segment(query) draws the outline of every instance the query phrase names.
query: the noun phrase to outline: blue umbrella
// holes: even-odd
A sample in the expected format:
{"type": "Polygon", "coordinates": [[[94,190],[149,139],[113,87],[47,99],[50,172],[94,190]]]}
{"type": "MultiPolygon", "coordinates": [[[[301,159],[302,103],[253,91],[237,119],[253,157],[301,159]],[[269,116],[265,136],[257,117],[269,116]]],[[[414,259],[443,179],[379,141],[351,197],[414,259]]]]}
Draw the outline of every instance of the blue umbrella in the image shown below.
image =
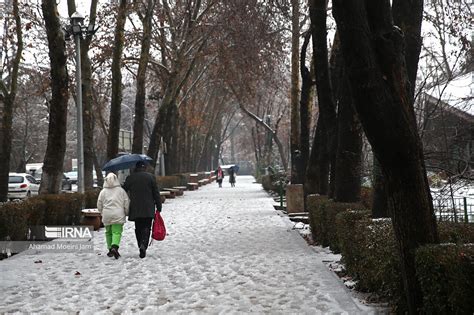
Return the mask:
{"type": "Polygon", "coordinates": [[[240,167],[238,165],[234,165],[233,168],[235,172],[239,172],[238,171],[240,167]]]}
{"type": "Polygon", "coordinates": [[[125,154],[127,155],[122,155],[109,161],[103,166],[102,170],[104,171],[108,171],[108,172],[127,169],[134,167],[135,167],[136,163],[140,161],[147,163],[150,161],[154,161],[150,157],[144,154],[125,154]]]}

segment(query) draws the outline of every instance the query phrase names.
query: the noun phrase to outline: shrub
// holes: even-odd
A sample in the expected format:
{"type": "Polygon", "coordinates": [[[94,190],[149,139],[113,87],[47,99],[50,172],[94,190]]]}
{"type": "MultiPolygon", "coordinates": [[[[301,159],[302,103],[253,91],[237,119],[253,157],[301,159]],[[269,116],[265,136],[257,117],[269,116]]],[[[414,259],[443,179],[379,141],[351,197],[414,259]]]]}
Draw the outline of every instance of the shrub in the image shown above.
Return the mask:
{"type": "Polygon", "coordinates": [[[165,188],[171,188],[176,186],[180,186],[180,178],[177,176],[157,176],[157,183],[160,189],[165,188]]]}
{"type": "Polygon", "coordinates": [[[370,209],[372,208],[373,190],[372,188],[365,187],[361,187],[361,195],[360,202],[364,205],[366,209],[370,209]]]}
{"type": "Polygon", "coordinates": [[[47,195],[43,195],[37,196],[46,202],[46,210],[44,220],[44,224],[57,225],[76,225],[80,224],[81,214],[81,204],[85,197],[77,192],[73,194],[61,194],[57,195],[51,194],[47,195]]]}
{"type": "Polygon", "coordinates": [[[100,189],[92,189],[94,190],[89,190],[85,192],[84,197],[84,207],[87,208],[97,208],[97,201],[100,191],[100,189]]]}
{"type": "Polygon", "coordinates": [[[347,273],[357,280],[357,289],[361,291],[374,293],[381,297],[389,299],[396,307],[397,311],[403,312],[405,308],[405,301],[402,289],[402,285],[399,266],[399,261],[395,238],[392,226],[390,219],[378,219],[372,220],[370,217],[370,211],[344,211],[339,213],[336,218],[337,233],[340,247],[347,273]]]}
{"type": "Polygon", "coordinates": [[[323,246],[329,246],[333,252],[339,252],[340,248],[336,224],[336,217],[338,213],[353,210],[364,210],[364,205],[357,203],[346,203],[334,202],[333,200],[329,200],[326,196],[309,195],[308,198],[308,208],[310,219],[311,230],[313,234],[313,240],[314,240],[323,246]]]}
{"type": "Polygon", "coordinates": [[[456,243],[461,244],[470,243],[474,243],[474,224],[470,223],[466,224],[467,223],[442,222],[438,222],[438,231],[441,244],[442,243],[456,243]]]}
{"type": "Polygon", "coordinates": [[[323,246],[327,246],[326,236],[325,235],[323,226],[326,224],[324,214],[324,209],[325,205],[329,202],[328,196],[312,195],[307,195],[307,209],[309,213],[309,217],[311,230],[313,241],[317,242],[323,246]]]}
{"type": "Polygon", "coordinates": [[[12,202],[4,204],[0,208],[0,240],[4,240],[9,239],[15,241],[21,241],[26,240],[28,229],[28,214],[27,207],[25,207],[24,202],[12,202]]]}
{"type": "Polygon", "coordinates": [[[416,255],[416,264],[417,276],[420,282],[423,293],[423,312],[429,314],[474,314],[474,245],[441,244],[425,246],[418,249],[416,255]]]}
{"type": "Polygon", "coordinates": [[[336,215],[336,229],[343,261],[345,265],[347,272],[357,279],[361,276],[358,273],[358,267],[363,261],[363,251],[361,247],[363,243],[363,236],[362,231],[356,230],[357,222],[363,219],[367,222],[367,220],[370,216],[370,211],[345,211],[336,215]]]}
{"type": "Polygon", "coordinates": [[[174,176],[178,177],[178,184],[174,186],[187,186],[187,182],[188,184],[190,179],[189,176],[189,174],[175,174],[174,176]]]}
{"type": "Polygon", "coordinates": [[[263,175],[261,178],[262,186],[264,190],[269,191],[277,191],[277,187],[273,184],[273,180],[271,175],[263,175]]]}

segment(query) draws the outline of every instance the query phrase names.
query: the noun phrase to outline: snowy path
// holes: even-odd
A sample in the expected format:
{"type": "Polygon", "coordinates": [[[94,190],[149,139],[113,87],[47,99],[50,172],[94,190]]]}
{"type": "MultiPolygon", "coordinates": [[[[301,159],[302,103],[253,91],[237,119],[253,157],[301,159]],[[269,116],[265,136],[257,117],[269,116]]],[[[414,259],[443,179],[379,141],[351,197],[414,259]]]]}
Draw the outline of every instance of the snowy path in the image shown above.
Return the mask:
{"type": "Polygon", "coordinates": [[[126,312],[163,313],[204,313],[227,314],[231,313],[312,314],[341,313],[345,314],[366,313],[368,309],[361,310],[338,280],[322,263],[324,256],[309,247],[286,218],[281,218],[272,206],[273,201],[251,177],[239,176],[236,188],[230,188],[227,182],[219,189],[216,184],[208,185],[196,191],[186,191],[184,197],[166,201],[162,214],[167,225],[169,235],[164,242],[154,242],[143,261],[139,258],[132,223],[127,221],[120,250],[122,257],[118,260],[105,257],[103,228],[94,235],[95,252],[78,254],[68,253],[42,253],[31,255],[26,252],[0,262],[0,312],[39,312],[43,313],[60,312],[102,313],[107,314],[126,312]],[[40,258],[43,263],[33,263],[40,258]],[[76,270],[82,274],[75,276],[76,270]]]}

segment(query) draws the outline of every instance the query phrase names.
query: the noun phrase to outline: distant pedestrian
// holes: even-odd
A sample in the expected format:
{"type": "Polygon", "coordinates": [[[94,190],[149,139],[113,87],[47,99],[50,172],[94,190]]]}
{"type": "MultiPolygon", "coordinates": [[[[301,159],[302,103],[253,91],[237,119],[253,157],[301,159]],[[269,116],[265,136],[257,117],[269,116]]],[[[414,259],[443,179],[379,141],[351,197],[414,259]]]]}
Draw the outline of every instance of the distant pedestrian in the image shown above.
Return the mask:
{"type": "Polygon", "coordinates": [[[234,167],[232,167],[234,166],[230,167],[228,171],[229,175],[229,182],[231,185],[231,187],[235,187],[236,179],[236,173],[234,167]]]}
{"type": "Polygon", "coordinates": [[[216,180],[220,188],[222,187],[223,177],[224,179],[224,173],[221,167],[219,165],[216,171],[215,170],[216,180]]]}
{"type": "Polygon", "coordinates": [[[146,255],[146,251],[149,243],[152,221],[154,217],[155,210],[161,212],[162,208],[159,190],[154,175],[145,171],[146,166],[144,162],[140,161],[136,163],[135,171],[125,179],[124,188],[129,194],[130,200],[129,221],[135,221],[135,233],[139,250],[139,257],[143,259],[146,255]]]}
{"type": "Polygon", "coordinates": [[[98,197],[97,207],[102,216],[102,221],[105,227],[105,232],[107,247],[109,251],[107,254],[108,258],[114,256],[117,260],[120,256],[118,251],[123,230],[123,226],[126,220],[126,215],[128,215],[129,205],[129,199],[127,194],[121,186],[117,177],[114,173],[110,173],[106,176],[103,188],[98,197]]]}

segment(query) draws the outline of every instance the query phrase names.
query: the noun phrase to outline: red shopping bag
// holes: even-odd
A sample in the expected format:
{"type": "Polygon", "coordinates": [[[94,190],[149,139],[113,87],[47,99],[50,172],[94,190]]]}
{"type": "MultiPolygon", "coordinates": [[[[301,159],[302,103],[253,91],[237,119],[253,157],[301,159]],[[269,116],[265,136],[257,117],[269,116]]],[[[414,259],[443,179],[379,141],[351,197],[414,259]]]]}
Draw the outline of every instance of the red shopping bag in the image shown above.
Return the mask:
{"type": "Polygon", "coordinates": [[[162,217],[161,216],[159,211],[156,211],[153,223],[152,232],[152,237],[154,240],[161,241],[165,239],[166,234],[166,230],[164,222],[162,217]]]}

